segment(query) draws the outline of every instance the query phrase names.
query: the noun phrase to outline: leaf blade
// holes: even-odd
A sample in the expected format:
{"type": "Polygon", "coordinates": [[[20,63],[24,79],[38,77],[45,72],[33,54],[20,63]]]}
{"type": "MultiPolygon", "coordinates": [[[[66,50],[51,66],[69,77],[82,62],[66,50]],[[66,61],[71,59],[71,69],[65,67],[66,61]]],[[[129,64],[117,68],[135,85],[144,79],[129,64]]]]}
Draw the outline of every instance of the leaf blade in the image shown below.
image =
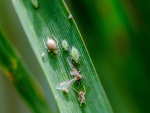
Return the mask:
{"type": "Polygon", "coordinates": [[[50,112],[49,107],[46,101],[45,96],[43,92],[43,91],[35,79],[27,68],[25,64],[21,58],[20,57],[16,50],[11,44],[5,37],[1,31],[0,29],[0,32],[0,67],[4,73],[6,75],[8,79],[19,94],[28,106],[32,112],[38,112],[36,113],[45,112],[50,112]]]}
{"type": "MultiPolygon", "coordinates": [[[[53,93],[58,106],[60,112],[94,112],[92,111],[99,112],[112,112],[112,110],[110,106],[106,96],[101,85],[98,77],[90,58],[80,33],[73,19],[67,19],[70,14],[63,1],[59,0],[44,0],[46,1],[39,0],[39,7],[36,11],[31,5],[30,0],[23,0],[21,1],[13,0],[13,4],[18,15],[22,25],[25,31],[29,41],[40,64],[46,77],[50,87],[53,93]],[[80,108],[77,95],[70,87],[70,96],[69,100],[65,99],[64,100],[63,93],[61,91],[56,89],[55,86],[59,83],[73,78],[69,74],[71,70],[67,63],[67,58],[70,54],[68,52],[64,52],[62,48],[61,49],[61,44],[59,43],[60,50],[61,50],[60,57],[55,58],[50,55],[44,47],[43,41],[41,41],[47,37],[53,38],[50,36],[54,35],[59,41],[60,43],[65,38],[68,42],[70,46],[75,46],[79,51],[81,56],[80,57],[80,66],[81,74],[83,74],[83,79],[82,83],[86,88],[87,92],[85,96],[86,98],[86,105],[81,106],[80,108]],[[46,54],[43,60],[40,56],[40,55],[44,50],[46,54]]],[[[77,83],[72,86],[75,87],[79,87],[77,83]]],[[[80,86],[80,90],[83,90],[82,86],[81,88],[80,86]]]]}

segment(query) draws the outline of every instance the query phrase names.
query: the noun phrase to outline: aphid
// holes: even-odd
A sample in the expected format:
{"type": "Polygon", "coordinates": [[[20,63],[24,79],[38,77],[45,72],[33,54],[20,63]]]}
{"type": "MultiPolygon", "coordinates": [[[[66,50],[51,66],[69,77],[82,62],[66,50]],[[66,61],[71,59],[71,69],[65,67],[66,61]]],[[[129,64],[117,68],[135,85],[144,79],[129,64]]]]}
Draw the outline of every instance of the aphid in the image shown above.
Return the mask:
{"type": "Polygon", "coordinates": [[[45,55],[44,51],[41,55],[41,57],[44,57],[45,55]]]}
{"type": "Polygon", "coordinates": [[[38,5],[38,1],[36,0],[31,0],[31,2],[34,7],[34,8],[38,8],[39,6],[38,5]]]}
{"type": "Polygon", "coordinates": [[[68,51],[69,46],[67,41],[65,40],[63,40],[62,42],[62,46],[66,52],[67,51],[68,51]]]}
{"type": "Polygon", "coordinates": [[[75,78],[68,81],[65,81],[60,83],[56,85],[56,89],[62,90],[66,92],[66,93],[70,93],[69,92],[67,88],[73,84],[77,79],[76,76],[75,78]]]}
{"type": "Polygon", "coordinates": [[[69,65],[72,70],[71,72],[70,70],[70,74],[75,76],[77,79],[77,80],[81,81],[82,76],[79,72],[72,64],[69,57],[67,57],[67,61],[69,65]]]}
{"type": "Polygon", "coordinates": [[[78,50],[73,46],[72,45],[71,55],[73,60],[77,63],[79,62],[79,55],[80,57],[78,50]]]}
{"type": "Polygon", "coordinates": [[[48,49],[48,52],[51,52],[52,51],[53,53],[57,53],[57,51],[61,51],[59,50],[58,41],[55,37],[54,35],[52,35],[55,38],[56,42],[53,39],[47,38],[47,47],[46,45],[43,38],[44,45],[46,49],[48,49]],[[56,43],[57,42],[57,43],[56,43]],[[58,50],[57,49],[58,49],[58,50]]]}
{"type": "Polygon", "coordinates": [[[72,17],[71,13],[68,18],[69,19],[73,18],[72,17]]]}
{"type": "Polygon", "coordinates": [[[86,104],[84,95],[86,94],[86,91],[84,86],[84,92],[80,91],[79,92],[77,91],[74,87],[73,89],[77,92],[78,92],[78,95],[79,96],[78,99],[80,103],[80,105],[81,107],[83,102],[84,103],[86,104]]]}

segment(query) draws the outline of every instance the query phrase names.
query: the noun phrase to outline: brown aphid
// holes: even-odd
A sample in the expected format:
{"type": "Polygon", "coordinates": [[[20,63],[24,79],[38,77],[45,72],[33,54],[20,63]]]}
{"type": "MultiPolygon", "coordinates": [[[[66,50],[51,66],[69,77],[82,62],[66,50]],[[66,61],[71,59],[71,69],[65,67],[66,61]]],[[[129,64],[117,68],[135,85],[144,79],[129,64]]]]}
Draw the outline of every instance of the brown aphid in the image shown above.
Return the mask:
{"type": "Polygon", "coordinates": [[[79,96],[78,99],[80,103],[80,105],[81,107],[83,102],[84,103],[86,104],[84,94],[85,96],[86,91],[84,86],[84,92],[80,91],[79,92],[77,91],[74,87],[73,89],[77,92],[78,92],[78,95],[79,96]]]}
{"type": "Polygon", "coordinates": [[[58,41],[55,37],[56,36],[52,35],[55,38],[56,42],[53,39],[47,38],[47,45],[45,43],[44,39],[43,38],[44,45],[46,49],[48,49],[48,52],[51,52],[51,51],[56,54],[57,53],[57,51],[61,51],[59,50],[58,41]],[[57,43],[56,43],[57,42],[57,43]],[[57,50],[58,49],[58,50],[57,50]]]}
{"type": "Polygon", "coordinates": [[[67,61],[69,65],[72,70],[71,72],[70,70],[70,74],[75,76],[77,79],[77,80],[81,81],[82,76],[79,72],[72,64],[69,58],[68,56],[67,61]]]}

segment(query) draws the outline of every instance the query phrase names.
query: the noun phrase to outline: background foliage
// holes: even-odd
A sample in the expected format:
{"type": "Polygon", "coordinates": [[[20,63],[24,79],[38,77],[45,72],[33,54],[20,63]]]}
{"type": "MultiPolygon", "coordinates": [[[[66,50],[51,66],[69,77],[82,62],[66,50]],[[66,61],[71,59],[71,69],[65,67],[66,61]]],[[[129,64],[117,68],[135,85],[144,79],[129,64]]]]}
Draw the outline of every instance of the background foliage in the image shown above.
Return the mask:
{"type": "MultiPolygon", "coordinates": [[[[75,19],[83,37],[86,44],[91,57],[97,71],[100,79],[108,97],[114,112],[120,113],[131,113],[142,113],[149,112],[150,110],[149,106],[150,102],[150,76],[149,78],[150,73],[149,69],[150,65],[150,37],[150,19],[149,15],[150,11],[150,6],[149,1],[141,0],[134,1],[108,0],[99,0],[95,1],[89,0],[85,2],[85,0],[80,1],[72,0],[67,2],[68,5],[75,19]]],[[[40,75],[42,73],[39,67],[27,40],[12,6],[10,2],[11,1],[1,0],[0,7],[0,24],[7,33],[9,37],[13,37],[12,42],[16,43],[16,47],[18,48],[28,65],[31,69],[33,73],[37,75],[40,82],[40,75]],[[23,40],[24,44],[20,44],[23,40]],[[32,64],[28,62],[33,62],[32,64]]],[[[10,110],[5,107],[1,107],[2,106],[6,106],[10,108],[15,104],[11,104],[11,97],[8,101],[5,97],[5,93],[12,90],[2,88],[6,82],[4,77],[0,75],[1,79],[0,85],[1,89],[0,97],[4,101],[0,103],[0,107],[4,110],[10,110]]],[[[17,107],[12,107],[14,109],[17,107]]],[[[22,111],[22,113],[26,110],[22,111]]]]}

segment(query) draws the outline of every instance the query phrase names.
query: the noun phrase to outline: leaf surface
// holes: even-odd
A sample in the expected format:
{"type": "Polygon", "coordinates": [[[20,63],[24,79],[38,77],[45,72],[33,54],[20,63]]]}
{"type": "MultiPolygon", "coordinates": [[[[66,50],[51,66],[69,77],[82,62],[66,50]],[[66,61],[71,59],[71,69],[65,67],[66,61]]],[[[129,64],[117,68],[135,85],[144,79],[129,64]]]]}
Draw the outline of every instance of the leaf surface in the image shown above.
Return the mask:
{"type": "Polygon", "coordinates": [[[32,48],[38,60],[46,78],[48,82],[50,89],[53,94],[59,109],[61,113],[79,112],[77,113],[84,112],[88,112],[88,113],[92,112],[111,113],[112,110],[103,89],[97,74],[94,68],[82,38],[73,18],[68,19],[70,13],[65,4],[62,0],[38,0],[39,7],[35,8],[33,7],[30,0],[12,0],[15,9],[18,15],[32,48]],[[67,41],[71,49],[73,46],[79,50],[80,56],[80,62],[79,66],[81,73],[83,76],[81,83],[79,85],[76,81],[71,87],[68,88],[69,92],[68,96],[61,91],[56,89],[56,85],[61,82],[73,79],[74,77],[69,74],[71,70],[67,62],[67,57],[69,57],[70,53],[64,51],[61,45],[61,41],[64,39],[67,41]],[[58,44],[60,49],[60,57],[59,55],[59,51],[56,57],[52,56],[47,50],[44,46],[43,39],[46,41],[48,37],[54,39],[52,36],[53,34],[59,42],[58,44]],[[78,100],[78,96],[77,92],[72,89],[72,87],[76,88],[79,91],[84,91],[84,87],[85,85],[86,92],[85,96],[86,100],[86,104],[83,103],[81,107],[78,100]],[[45,55],[42,59],[41,55],[44,51],[45,55]]]}

